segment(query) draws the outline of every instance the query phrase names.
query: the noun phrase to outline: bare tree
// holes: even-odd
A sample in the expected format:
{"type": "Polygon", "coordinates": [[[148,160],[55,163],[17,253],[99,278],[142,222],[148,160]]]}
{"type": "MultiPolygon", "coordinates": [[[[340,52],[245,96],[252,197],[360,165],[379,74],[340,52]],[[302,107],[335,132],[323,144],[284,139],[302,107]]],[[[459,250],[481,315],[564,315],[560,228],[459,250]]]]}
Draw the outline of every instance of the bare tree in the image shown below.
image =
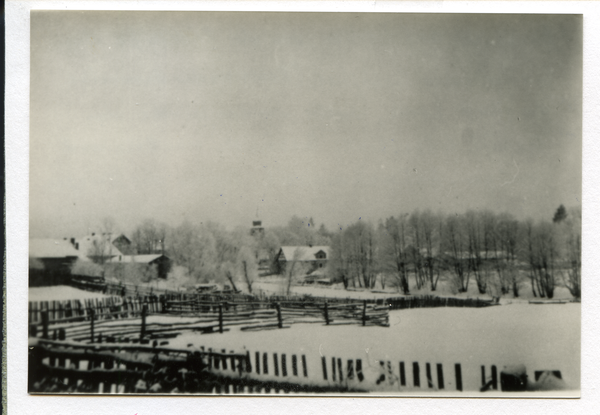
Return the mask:
{"type": "Polygon", "coordinates": [[[543,221],[535,225],[530,221],[526,221],[526,254],[529,262],[532,282],[536,287],[540,297],[553,298],[556,281],[555,268],[558,257],[558,251],[556,233],[556,229],[551,223],[543,221]]]}
{"type": "Polygon", "coordinates": [[[345,232],[345,239],[350,241],[350,260],[356,271],[360,284],[366,288],[371,289],[375,286],[377,272],[375,262],[376,244],[374,232],[372,225],[366,223],[359,220],[359,221],[347,228],[345,232]]]}
{"type": "Polygon", "coordinates": [[[327,269],[327,271],[333,281],[337,281],[341,280],[345,289],[348,289],[351,280],[349,267],[348,252],[344,243],[343,233],[341,231],[334,235],[332,239],[329,263],[327,269]]]}
{"type": "Polygon", "coordinates": [[[440,214],[433,214],[431,211],[427,210],[421,213],[421,221],[422,237],[424,249],[424,256],[425,268],[429,282],[431,291],[435,291],[441,274],[441,264],[438,258],[441,251],[440,244],[441,246],[442,229],[443,221],[440,214]]]}
{"type": "Polygon", "coordinates": [[[342,231],[333,238],[331,259],[328,272],[336,279],[341,278],[346,288],[350,286],[357,287],[364,287],[370,289],[374,288],[378,274],[378,242],[377,237],[372,225],[359,220],[342,231]]]}
{"type": "Polygon", "coordinates": [[[412,244],[410,250],[411,258],[415,275],[416,286],[418,290],[426,284],[426,279],[423,256],[422,257],[423,239],[422,222],[420,213],[417,209],[409,216],[408,221],[411,232],[411,240],[412,244]]]}
{"type": "Polygon", "coordinates": [[[299,247],[294,250],[293,257],[287,260],[284,272],[285,290],[285,294],[289,296],[291,292],[292,285],[297,279],[300,275],[304,274],[304,271],[301,260],[302,258],[302,248],[299,247]]]}
{"type": "Polygon", "coordinates": [[[406,295],[410,294],[408,279],[409,275],[409,266],[410,260],[408,250],[408,223],[407,219],[408,215],[404,214],[397,218],[393,217],[386,219],[385,224],[379,227],[382,234],[381,254],[380,258],[382,270],[391,273],[396,277],[392,279],[392,284],[406,295]]]}
{"type": "Polygon", "coordinates": [[[216,242],[212,234],[195,225],[186,221],[169,232],[169,238],[170,242],[168,246],[169,253],[175,264],[184,267],[187,271],[188,277],[195,282],[206,282],[213,277],[215,268],[216,242]]]}
{"type": "Polygon", "coordinates": [[[152,219],[145,219],[141,224],[137,226],[132,236],[132,242],[137,254],[147,254],[164,253],[165,249],[165,243],[167,232],[167,226],[152,219]]]}
{"type": "Polygon", "coordinates": [[[514,297],[518,297],[521,283],[521,275],[518,271],[516,263],[518,255],[518,248],[520,229],[519,223],[510,213],[504,213],[498,216],[497,223],[497,228],[495,240],[495,246],[501,248],[497,251],[496,263],[501,264],[500,271],[502,275],[503,287],[503,293],[508,293],[509,287],[512,291],[514,297]]]}
{"type": "Polygon", "coordinates": [[[465,222],[468,244],[468,257],[467,261],[469,265],[469,269],[474,275],[479,293],[483,295],[486,291],[486,287],[487,283],[486,274],[483,269],[484,262],[482,256],[482,251],[484,243],[484,235],[481,215],[473,211],[467,211],[464,218],[465,222]]]}
{"type": "Polygon", "coordinates": [[[449,260],[453,274],[453,282],[458,292],[467,292],[470,278],[470,271],[467,259],[468,253],[467,249],[468,243],[467,236],[464,227],[464,218],[458,215],[449,215],[446,220],[445,244],[449,254],[449,260]]]}
{"type": "Polygon", "coordinates": [[[561,261],[563,265],[562,278],[564,286],[570,291],[571,295],[577,299],[581,299],[581,207],[575,209],[571,209],[567,218],[558,224],[561,237],[560,245],[561,247],[561,261]]]}

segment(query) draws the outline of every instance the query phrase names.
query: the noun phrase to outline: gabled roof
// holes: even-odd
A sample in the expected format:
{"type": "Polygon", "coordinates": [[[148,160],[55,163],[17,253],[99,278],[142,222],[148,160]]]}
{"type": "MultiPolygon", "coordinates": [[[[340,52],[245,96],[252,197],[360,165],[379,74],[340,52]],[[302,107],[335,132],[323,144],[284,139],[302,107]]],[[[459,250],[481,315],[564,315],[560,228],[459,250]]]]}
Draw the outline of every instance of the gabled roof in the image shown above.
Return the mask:
{"type": "Polygon", "coordinates": [[[125,235],[118,233],[110,234],[92,234],[76,239],[75,242],[79,244],[79,255],[84,256],[97,256],[114,257],[122,254],[113,243],[117,239],[125,235]]]}
{"type": "Polygon", "coordinates": [[[111,258],[109,262],[114,263],[134,263],[147,264],[152,262],[159,258],[164,257],[168,259],[169,258],[162,254],[145,254],[143,255],[121,255],[111,258]]]}
{"type": "Polygon", "coordinates": [[[36,258],[54,258],[77,257],[79,256],[80,252],[76,250],[70,242],[70,241],[62,239],[29,239],[29,256],[36,258]]]}
{"type": "Polygon", "coordinates": [[[304,261],[317,261],[316,255],[322,250],[325,254],[327,259],[329,259],[330,251],[330,246],[282,246],[280,250],[279,256],[279,260],[285,259],[287,261],[295,260],[304,261]],[[284,258],[281,257],[282,254],[284,258]]]}

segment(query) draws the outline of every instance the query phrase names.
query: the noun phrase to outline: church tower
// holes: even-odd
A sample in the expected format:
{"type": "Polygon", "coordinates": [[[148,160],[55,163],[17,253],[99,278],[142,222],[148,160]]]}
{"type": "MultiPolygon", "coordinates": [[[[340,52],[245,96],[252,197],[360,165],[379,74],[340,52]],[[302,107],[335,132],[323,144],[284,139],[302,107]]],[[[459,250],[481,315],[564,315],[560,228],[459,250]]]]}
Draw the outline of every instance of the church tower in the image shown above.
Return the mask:
{"type": "Polygon", "coordinates": [[[258,213],[258,207],[256,213],[256,218],[252,223],[252,227],[250,231],[251,236],[262,237],[264,234],[264,229],[262,226],[262,222],[259,218],[258,213]]]}

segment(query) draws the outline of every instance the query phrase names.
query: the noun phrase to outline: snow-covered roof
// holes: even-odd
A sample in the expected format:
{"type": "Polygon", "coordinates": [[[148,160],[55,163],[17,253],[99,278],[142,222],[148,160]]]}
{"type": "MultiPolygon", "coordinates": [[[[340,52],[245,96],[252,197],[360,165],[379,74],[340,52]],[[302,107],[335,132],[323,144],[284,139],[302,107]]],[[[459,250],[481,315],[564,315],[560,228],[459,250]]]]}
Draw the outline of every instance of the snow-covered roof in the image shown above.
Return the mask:
{"type": "Polygon", "coordinates": [[[285,260],[290,261],[290,260],[307,261],[316,261],[317,259],[316,255],[322,250],[325,254],[325,259],[328,259],[330,254],[330,246],[282,246],[280,252],[279,258],[281,261],[281,254],[283,254],[285,260]]]}
{"type": "Polygon", "coordinates": [[[76,257],[80,254],[68,240],[62,239],[29,239],[29,256],[36,258],[53,258],[76,257]]]}
{"type": "Polygon", "coordinates": [[[91,234],[80,238],[76,238],[75,242],[79,244],[79,255],[84,256],[101,256],[112,257],[122,255],[122,254],[113,243],[114,241],[123,235],[119,233],[105,233],[101,234],[91,234]]]}
{"type": "Polygon", "coordinates": [[[145,254],[143,255],[119,255],[115,257],[111,258],[109,262],[116,263],[122,262],[123,263],[142,263],[146,264],[151,262],[163,256],[168,259],[167,257],[162,254],[145,254]]]}

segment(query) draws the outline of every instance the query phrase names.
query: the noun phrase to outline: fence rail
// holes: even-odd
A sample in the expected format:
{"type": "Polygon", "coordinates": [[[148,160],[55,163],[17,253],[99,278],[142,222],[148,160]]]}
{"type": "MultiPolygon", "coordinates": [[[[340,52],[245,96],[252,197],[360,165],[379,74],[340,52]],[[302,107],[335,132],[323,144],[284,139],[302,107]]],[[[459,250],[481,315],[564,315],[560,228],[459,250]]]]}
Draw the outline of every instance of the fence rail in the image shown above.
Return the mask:
{"type": "Polygon", "coordinates": [[[161,323],[149,322],[144,332],[152,339],[176,335],[184,330],[193,330],[205,333],[227,331],[229,326],[242,326],[242,330],[256,330],[274,328],[285,328],[294,323],[323,323],[327,325],[350,324],[389,326],[389,310],[425,307],[485,307],[491,305],[490,301],[478,299],[464,299],[429,296],[382,299],[375,301],[364,300],[360,302],[347,299],[320,299],[312,297],[268,297],[279,301],[257,301],[247,296],[220,296],[196,294],[185,294],[142,295],[123,297],[117,296],[79,300],[29,302],[30,336],[48,338],[71,338],[82,340],[97,341],[97,335],[128,338],[135,332],[133,325],[146,325],[145,317],[161,314],[198,317],[193,323],[179,325],[169,324],[170,328],[161,327],[161,323]],[[142,320],[137,323],[125,320],[132,318],[142,320]]]}
{"type": "Polygon", "coordinates": [[[213,303],[205,301],[169,301],[164,296],[140,298],[108,298],[87,302],[88,308],[82,307],[81,302],[76,302],[74,307],[71,301],[65,302],[43,302],[38,306],[34,303],[30,308],[30,336],[48,339],[87,341],[91,343],[100,343],[104,340],[111,342],[146,342],[167,337],[174,337],[185,331],[194,331],[208,333],[228,331],[232,326],[240,326],[243,331],[277,328],[288,328],[290,324],[303,323],[322,323],[326,325],[347,324],[361,324],[365,326],[389,326],[389,307],[370,304],[366,302],[341,305],[317,304],[303,305],[272,303],[213,303]],[[193,318],[184,322],[157,320],[158,315],[174,315],[193,318]]]}
{"type": "Polygon", "coordinates": [[[515,379],[498,371],[496,365],[467,368],[464,372],[461,363],[449,364],[434,362],[349,359],[333,356],[320,356],[279,352],[248,351],[239,352],[200,347],[193,350],[141,345],[113,344],[87,345],[75,342],[30,339],[29,356],[29,392],[108,393],[183,393],[220,394],[235,393],[245,394],[268,393],[355,393],[383,391],[413,392],[424,391],[463,391],[514,390],[515,379]]]}

